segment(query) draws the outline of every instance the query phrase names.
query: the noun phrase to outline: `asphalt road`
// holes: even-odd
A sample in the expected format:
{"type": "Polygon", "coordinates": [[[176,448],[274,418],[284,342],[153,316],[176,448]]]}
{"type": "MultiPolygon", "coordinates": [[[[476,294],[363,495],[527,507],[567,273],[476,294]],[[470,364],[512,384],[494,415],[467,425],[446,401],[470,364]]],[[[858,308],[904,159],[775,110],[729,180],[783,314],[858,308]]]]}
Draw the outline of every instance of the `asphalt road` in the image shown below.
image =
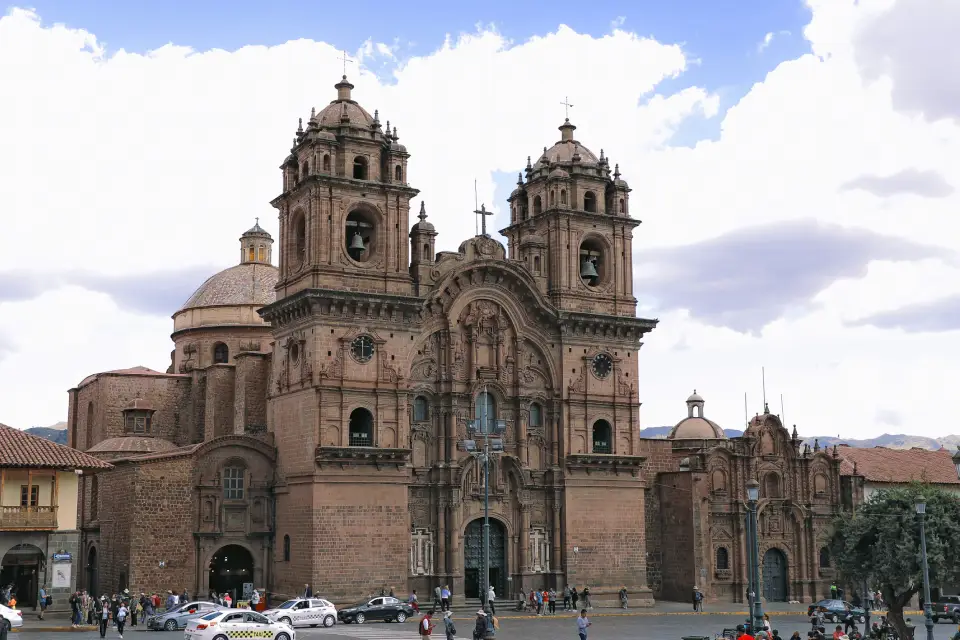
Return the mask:
{"type": "MultiPolygon", "coordinates": [[[[600,615],[592,617],[589,640],[678,640],[684,636],[713,636],[725,627],[736,626],[742,619],[738,616],[706,614],[690,614],[665,615],[600,615]]],[[[329,629],[297,628],[297,639],[309,640],[418,640],[416,621],[410,621],[404,624],[372,623],[361,625],[337,625],[329,629]]],[[[496,638],[503,640],[577,640],[575,617],[504,619],[496,638]]],[[[778,615],[772,617],[773,625],[786,640],[797,629],[805,639],[809,624],[804,615],[778,615]]],[[[11,639],[66,638],[85,640],[99,638],[99,632],[25,633],[11,634],[11,639]]],[[[182,632],[147,632],[139,630],[127,630],[124,640],[181,640],[182,632]]],[[[935,640],[949,640],[957,630],[952,624],[942,623],[935,626],[935,640]]],[[[458,638],[470,639],[472,626],[471,620],[457,619],[458,638]]],[[[118,637],[115,629],[110,628],[106,636],[111,640],[118,637]]],[[[918,639],[923,639],[924,628],[920,626],[917,635],[918,639]]],[[[443,634],[433,636],[439,640],[443,640],[443,634]]]]}

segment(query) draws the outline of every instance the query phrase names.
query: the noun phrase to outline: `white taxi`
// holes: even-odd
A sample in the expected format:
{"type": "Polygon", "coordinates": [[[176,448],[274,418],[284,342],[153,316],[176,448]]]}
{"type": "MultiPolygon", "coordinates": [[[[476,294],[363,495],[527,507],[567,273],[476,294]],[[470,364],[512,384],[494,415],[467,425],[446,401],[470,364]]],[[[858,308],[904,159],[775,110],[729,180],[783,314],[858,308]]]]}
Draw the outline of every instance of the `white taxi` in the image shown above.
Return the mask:
{"type": "Polygon", "coordinates": [[[185,640],[221,640],[244,639],[282,640],[296,640],[296,634],[293,628],[286,624],[272,621],[259,613],[244,610],[228,609],[229,610],[212,612],[188,622],[184,636],[185,640]]]}
{"type": "Polygon", "coordinates": [[[263,611],[263,615],[274,621],[285,623],[291,626],[309,625],[313,627],[319,626],[330,627],[336,623],[337,617],[337,611],[334,605],[327,600],[312,598],[296,598],[287,601],[275,608],[263,611]]]}

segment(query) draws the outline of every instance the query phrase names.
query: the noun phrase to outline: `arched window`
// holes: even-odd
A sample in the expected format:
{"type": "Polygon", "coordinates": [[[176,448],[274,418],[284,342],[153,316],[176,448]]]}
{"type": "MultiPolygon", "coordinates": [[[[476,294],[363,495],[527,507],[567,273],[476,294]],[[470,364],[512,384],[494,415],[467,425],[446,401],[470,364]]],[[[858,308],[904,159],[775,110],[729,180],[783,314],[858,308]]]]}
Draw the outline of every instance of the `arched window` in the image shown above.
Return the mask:
{"type": "Polygon", "coordinates": [[[819,551],[819,567],[822,569],[826,568],[830,568],[831,562],[830,552],[828,547],[822,547],[819,551]]]}
{"type": "Polygon", "coordinates": [[[562,205],[566,205],[567,203],[566,191],[561,189],[560,194],[560,202],[562,205]]]}
{"type": "Polygon", "coordinates": [[[214,364],[225,364],[229,362],[229,348],[223,342],[217,342],[213,347],[213,360],[214,364]]]}
{"type": "Polygon", "coordinates": [[[534,273],[538,275],[541,273],[541,260],[540,256],[534,256],[534,273]]]}
{"type": "Polygon", "coordinates": [[[550,205],[552,208],[555,204],[555,191],[550,191],[549,198],[550,205]]]}
{"type": "Polygon", "coordinates": [[[284,535],[283,542],[283,560],[289,562],[291,557],[290,546],[290,535],[284,535]]]}
{"type": "Polygon", "coordinates": [[[827,491],[827,479],[825,475],[819,473],[814,476],[814,492],[816,496],[822,496],[826,495],[827,491]]]}
{"type": "Polygon", "coordinates": [[[344,240],[348,255],[358,262],[369,262],[376,254],[378,250],[377,233],[377,218],[371,210],[361,207],[350,212],[347,216],[344,232],[344,240]]]}
{"type": "Polygon", "coordinates": [[[426,398],[422,396],[415,397],[414,406],[414,421],[425,421],[429,419],[429,404],[426,398]]]}
{"type": "Polygon", "coordinates": [[[596,212],[597,203],[596,202],[596,195],[592,192],[589,191],[584,194],[584,210],[587,212],[596,212]]]}
{"type": "Polygon", "coordinates": [[[496,404],[494,396],[487,392],[482,392],[477,396],[475,410],[475,417],[478,429],[483,433],[493,433],[496,420],[496,404]]]}
{"type": "Polygon", "coordinates": [[[619,201],[619,209],[620,213],[625,213],[625,201],[622,197],[619,201]]]}
{"type": "Polygon", "coordinates": [[[353,168],[353,178],[360,180],[367,180],[368,172],[368,166],[366,158],[360,156],[354,157],[353,168]]]}
{"type": "Polygon", "coordinates": [[[85,427],[86,439],[84,448],[89,449],[93,444],[93,426],[95,410],[93,401],[88,402],[85,427]]]}
{"type": "Polygon", "coordinates": [[[309,162],[305,161],[302,168],[302,178],[305,179],[309,174],[309,162]]]}
{"type": "Polygon", "coordinates": [[[266,257],[265,247],[263,245],[259,245],[258,248],[258,258],[260,262],[265,261],[266,257]]]}
{"type": "Polygon", "coordinates": [[[402,168],[399,164],[395,167],[394,176],[396,181],[398,182],[402,182],[402,168]]]}
{"type": "Polygon", "coordinates": [[[374,446],[374,430],[373,426],[374,422],[372,413],[367,408],[356,408],[351,412],[349,420],[349,446],[374,446]]]}
{"type": "Polygon", "coordinates": [[[248,247],[248,261],[253,261],[257,258],[256,257],[255,247],[251,245],[251,246],[248,247]]]}
{"type": "Polygon", "coordinates": [[[530,407],[530,412],[529,427],[542,427],[542,410],[541,406],[537,403],[533,403],[530,407]]]}
{"type": "Polygon", "coordinates": [[[533,211],[534,215],[539,215],[542,211],[542,203],[540,195],[534,197],[533,204],[533,211]]]}
{"type": "Polygon", "coordinates": [[[322,162],[322,167],[324,172],[329,173],[330,169],[330,158],[329,154],[324,154],[322,162]]]}
{"type": "Polygon", "coordinates": [[[716,563],[715,570],[729,570],[729,555],[728,550],[724,547],[718,547],[716,551],[716,563]]]}
{"type": "Polygon", "coordinates": [[[298,266],[304,264],[306,256],[306,242],[305,219],[304,213],[298,213],[294,220],[294,264],[298,266]]]}
{"type": "Polygon", "coordinates": [[[593,424],[592,431],[592,452],[598,454],[608,454],[612,453],[612,432],[611,425],[605,420],[600,419],[593,424]]]}
{"type": "Polygon", "coordinates": [[[236,466],[226,467],[223,471],[223,496],[225,500],[240,500],[244,499],[244,468],[236,466]]]}
{"type": "Polygon", "coordinates": [[[432,257],[430,249],[430,245],[428,243],[423,245],[423,255],[422,259],[425,261],[431,261],[432,257]]]}

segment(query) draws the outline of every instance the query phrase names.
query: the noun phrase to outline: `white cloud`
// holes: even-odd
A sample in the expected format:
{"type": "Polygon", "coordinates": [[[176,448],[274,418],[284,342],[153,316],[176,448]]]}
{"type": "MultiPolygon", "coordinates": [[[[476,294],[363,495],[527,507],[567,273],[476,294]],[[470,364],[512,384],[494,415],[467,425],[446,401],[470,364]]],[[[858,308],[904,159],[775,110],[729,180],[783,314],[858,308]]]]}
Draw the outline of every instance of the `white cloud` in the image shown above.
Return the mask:
{"type": "Polygon", "coordinates": [[[761,53],[771,45],[775,38],[789,36],[791,35],[790,31],[782,30],[777,32],[767,32],[762,40],[757,45],[757,53],[761,53]]]}
{"type": "MultiPolygon", "coordinates": [[[[723,116],[720,139],[682,148],[670,147],[670,137],[690,117],[718,117],[719,101],[709,91],[692,85],[672,93],[656,92],[662,80],[681,76],[691,63],[680,46],[638,37],[614,23],[609,34],[595,39],[560,25],[555,32],[513,44],[489,26],[448,39],[434,53],[398,62],[397,44],[361,43],[349,56],[362,62],[348,66],[356,100],[392,123],[411,152],[410,181],[419,188],[440,234],[438,248],[450,250],[473,232],[473,181],[488,208],[503,209],[494,199],[494,171],[515,172],[559,137],[563,97],[569,94],[578,139],[618,164],[633,188],[631,210],[644,221],[634,237],[637,259],[649,251],[710,240],[751,226],[807,219],[960,251],[959,195],[953,191],[937,198],[887,197],[842,187],[866,176],[893,176],[918,167],[960,186],[960,130],[949,119],[932,122],[896,108],[894,79],[874,67],[866,77],[853,45],[862,26],[891,5],[845,0],[810,0],[814,18],[804,32],[813,53],[782,63],[723,116]],[[386,62],[394,69],[388,83],[381,80],[386,62]]],[[[278,225],[268,203],[280,190],[280,165],[300,118],[331,100],[342,65],[333,46],[301,39],[276,46],[200,52],[172,44],[145,55],[103,49],[93,34],[43,23],[31,12],[15,10],[0,21],[0,189],[7,237],[18,239],[0,252],[0,273],[17,270],[145,273],[235,262],[237,235],[257,217],[274,234],[278,225]]],[[[787,420],[808,434],[868,435],[886,427],[875,416],[900,414],[903,431],[936,435],[953,429],[939,418],[947,381],[958,377],[960,333],[912,334],[855,324],[871,314],[955,292],[957,266],[943,255],[917,262],[885,260],[864,265],[863,274],[836,282],[751,336],[704,325],[683,309],[660,311],[661,322],[641,353],[641,418],[646,427],[675,422],[684,413],[683,400],[695,386],[708,399],[707,414],[729,427],[742,423],[743,391],[749,391],[752,412],[759,409],[760,367],[766,365],[772,409],[784,393],[787,420]]],[[[131,314],[100,294],[64,286],[38,298],[0,303],[0,389],[0,420],[21,426],[56,422],[66,416],[66,389],[92,371],[138,365],[165,367],[169,358],[170,319],[131,314]]],[[[789,269],[770,254],[729,256],[758,270],[789,269]]]]}

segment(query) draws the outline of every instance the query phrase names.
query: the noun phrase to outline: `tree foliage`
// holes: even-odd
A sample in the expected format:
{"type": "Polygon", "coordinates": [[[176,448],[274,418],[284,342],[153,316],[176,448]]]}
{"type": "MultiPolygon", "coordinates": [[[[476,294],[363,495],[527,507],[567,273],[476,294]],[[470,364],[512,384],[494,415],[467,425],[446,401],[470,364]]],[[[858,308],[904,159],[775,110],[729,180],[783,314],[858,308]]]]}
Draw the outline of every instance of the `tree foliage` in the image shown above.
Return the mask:
{"type": "Polygon", "coordinates": [[[866,581],[872,589],[879,588],[890,609],[890,621],[903,632],[903,609],[923,588],[920,523],[915,507],[917,501],[926,503],[925,525],[928,568],[931,585],[956,584],[960,577],[960,497],[936,487],[917,483],[906,487],[880,491],[874,494],[854,513],[843,514],[836,521],[830,548],[841,576],[858,587],[866,581]]]}

